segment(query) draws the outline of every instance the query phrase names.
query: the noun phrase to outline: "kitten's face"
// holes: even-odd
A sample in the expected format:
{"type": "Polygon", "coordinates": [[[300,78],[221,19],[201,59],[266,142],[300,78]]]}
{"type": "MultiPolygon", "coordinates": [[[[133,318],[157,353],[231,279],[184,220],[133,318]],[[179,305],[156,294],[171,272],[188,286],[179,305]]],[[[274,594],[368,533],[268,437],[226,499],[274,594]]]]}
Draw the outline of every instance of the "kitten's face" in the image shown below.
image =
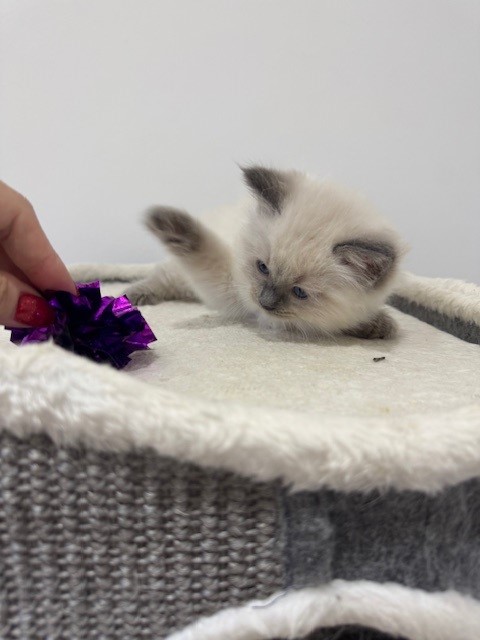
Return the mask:
{"type": "Polygon", "coordinates": [[[242,283],[243,297],[247,302],[250,309],[257,311],[272,322],[300,328],[305,330],[316,328],[327,333],[336,331],[343,324],[343,317],[352,307],[352,295],[356,294],[357,286],[348,276],[341,264],[319,244],[301,237],[291,238],[292,230],[272,229],[272,225],[267,225],[265,229],[259,229],[257,224],[253,223],[247,229],[243,238],[242,269],[244,278],[242,283]]]}
{"type": "Polygon", "coordinates": [[[383,303],[396,263],[395,236],[369,211],[374,220],[366,214],[362,202],[357,212],[354,200],[336,187],[322,186],[297,174],[282,174],[262,169],[253,168],[245,171],[247,182],[258,198],[258,208],[253,213],[241,237],[237,278],[242,298],[249,308],[274,323],[303,331],[316,330],[326,333],[333,333],[361,322],[371,314],[373,308],[383,303]]]}

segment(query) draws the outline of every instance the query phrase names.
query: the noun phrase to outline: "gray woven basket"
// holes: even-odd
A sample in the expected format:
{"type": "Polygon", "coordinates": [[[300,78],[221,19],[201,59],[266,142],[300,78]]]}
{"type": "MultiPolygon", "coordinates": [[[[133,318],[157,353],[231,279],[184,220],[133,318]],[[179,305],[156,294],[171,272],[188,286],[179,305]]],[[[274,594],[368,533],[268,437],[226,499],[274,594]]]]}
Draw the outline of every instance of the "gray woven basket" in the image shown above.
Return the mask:
{"type": "MultiPolygon", "coordinates": [[[[3,431],[0,438],[0,638],[28,640],[113,640],[161,638],[201,616],[282,590],[292,579],[286,556],[287,533],[280,521],[284,494],[279,484],[256,483],[235,475],[171,461],[150,452],[120,454],[56,447],[47,436],[32,436],[23,441],[3,431]]],[[[313,638],[381,640],[388,636],[367,630],[338,628],[319,631],[313,638]]]]}
{"type": "MultiPolygon", "coordinates": [[[[270,420],[270,438],[259,453],[279,463],[279,446],[273,452],[280,414],[250,413],[246,443],[242,450],[246,414],[235,414],[235,431],[224,448],[224,433],[214,403],[193,414],[181,395],[162,413],[167,395],[141,396],[146,391],[126,375],[116,376],[78,358],[62,361],[50,350],[39,349],[48,366],[31,367],[28,353],[4,359],[11,367],[0,381],[1,408],[0,429],[0,640],[159,640],[202,618],[242,604],[235,621],[252,607],[282,609],[282,598],[336,583],[386,585],[442,603],[442,594],[453,593],[468,613],[470,628],[480,629],[475,619],[480,591],[480,479],[472,462],[458,480],[430,486],[383,484],[357,485],[366,451],[345,487],[325,480],[330,450],[315,449],[308,469],[314,480],[307,491],[290,492],[292,476],[258,475],[269,480],[262,482],[240,475],[258,440],[251,437],[270,420]],[[199,451],[210,453],[212,433],[217,435],[215,455],[201,466],[181,461],[186,434],[204,435],[199,451]],[[103,421],[104,392],[125,403],[109,423],[103,421]],[[81,393],[71,393],[70,381],[81,386],[81,393]],[[129,409],[139,393],[134,420],[129,409]],[[232,471],[224,471],[227,448],[232,471]],[[37,388],[38,370],[45,379],[37,388]],[[89,392],[96,374],[98,387],[89,392]],[[82,397],[83,404],[77,405],[71,398],[82,397]],[[108,440],[115,428],[118,439],[108,440]],[[70,379],[63,366],[72,367],[70,379]],[[174,440],[175,454],[167,448],[174,440]],[[189,429],[177,430],[185,422],[189,429]]],[[[391,300],[400,309],[473,344],[480,340],[480,329],[469,306],[429,308],[421,287],[391,300]],[[465,313],[457,318],[456,308],[465,313]]],[[[308,636],[308,640],[392,640],[378,630],[345,626],[325,627],[308,636]]],[[[335,622],[371,621],[376,619],[345,616],[335,622]]],[[[293,479],[303,463],[297,450],[293,466],[293,479]]],[[[271,637],[288,632],[289,618],[271,637]]],[[[195,448],[189,440],[189,460],[197,461],[195,448]]],[[[432,470],[444,472],[440,461],[432,460],[432,470]]],[[[366,604],[355,592],[353,597],[363,610],[366,604]]],[[[458,639],[478,640],[459,631],[458,639]]],[[[322,415],[314,428],[322,435],[322,415]]],[[[409,625],[397,626],[406,636],[409,625]]],[[[457,461],[449,459],[449,474],[457,461]]],[[[283,446],[286,428],[278,437],[283,446]]],[[[461,439],[475,430],[460,432],[461,439]]],[[[289,417],[287,426],[298,427],[289,417]]],[[[404,469],[403,457],[396,468],[404,469]]]]}

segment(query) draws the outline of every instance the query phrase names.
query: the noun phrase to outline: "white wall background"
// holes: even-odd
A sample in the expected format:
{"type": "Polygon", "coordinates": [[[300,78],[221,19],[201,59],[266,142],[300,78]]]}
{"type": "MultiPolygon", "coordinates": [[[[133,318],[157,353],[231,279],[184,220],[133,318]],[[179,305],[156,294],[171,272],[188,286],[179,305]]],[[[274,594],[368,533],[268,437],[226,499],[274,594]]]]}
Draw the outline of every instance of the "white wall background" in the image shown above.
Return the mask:
{"type": "Polygon", "coordinates": [[[33,0],[0,0],[0,174],[30,198],[55,246],[66,261],[154,261],[160,253],[156,243],[139,224],[139,212],[154,202],[177,204],[195,212],[236,200],[242,191],[236,162],[259,161],[328,175],[363,190],[395,222],[412,246],[407,267],[423,275],[456,277],[480,282],[480,2],[474,0],[33,0]]]}

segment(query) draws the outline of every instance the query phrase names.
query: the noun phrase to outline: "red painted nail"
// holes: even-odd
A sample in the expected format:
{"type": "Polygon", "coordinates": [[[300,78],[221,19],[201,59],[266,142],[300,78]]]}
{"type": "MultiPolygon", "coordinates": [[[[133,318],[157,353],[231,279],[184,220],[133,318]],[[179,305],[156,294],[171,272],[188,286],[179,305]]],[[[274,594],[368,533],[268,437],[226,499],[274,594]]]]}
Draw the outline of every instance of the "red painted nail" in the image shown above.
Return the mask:
{"type": "Polygon", "coordinates": [[[51,325],[54,321],[55,317],[54,309],[41,297],[28,293],[24,293],[19,298],[15,315],[15,321],[31,327],[42,327],[51,325]]]}

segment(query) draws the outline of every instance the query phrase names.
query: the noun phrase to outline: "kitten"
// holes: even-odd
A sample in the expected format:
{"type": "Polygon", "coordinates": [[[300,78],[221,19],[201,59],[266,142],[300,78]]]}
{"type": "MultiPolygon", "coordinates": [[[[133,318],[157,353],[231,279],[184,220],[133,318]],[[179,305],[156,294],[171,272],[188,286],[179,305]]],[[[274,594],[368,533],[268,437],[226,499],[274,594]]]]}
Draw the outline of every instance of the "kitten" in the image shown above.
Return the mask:
{"type": "Polygon", "coordinates": [[[205,225],[185,212],[170,207],[154,207],[147,214],[146,225],[162,241],[174,258],[173,263],[160,264],[150,278],[132,286],[126,293],[135,305],[175,299],[199,300],[229,317],[244,320],[253,318],[259,323],[308,335],[331,335],[346,334],[364,338],[389,338],[395,334],[395,323],[382,306],[393,288],[403,247],[396,232],[358,195],[328,182],[319,182],[297,171],[285,172],[254,166],[243,169],[244,178],[254,197],[236,242],[232,247],[205,225]]]}

